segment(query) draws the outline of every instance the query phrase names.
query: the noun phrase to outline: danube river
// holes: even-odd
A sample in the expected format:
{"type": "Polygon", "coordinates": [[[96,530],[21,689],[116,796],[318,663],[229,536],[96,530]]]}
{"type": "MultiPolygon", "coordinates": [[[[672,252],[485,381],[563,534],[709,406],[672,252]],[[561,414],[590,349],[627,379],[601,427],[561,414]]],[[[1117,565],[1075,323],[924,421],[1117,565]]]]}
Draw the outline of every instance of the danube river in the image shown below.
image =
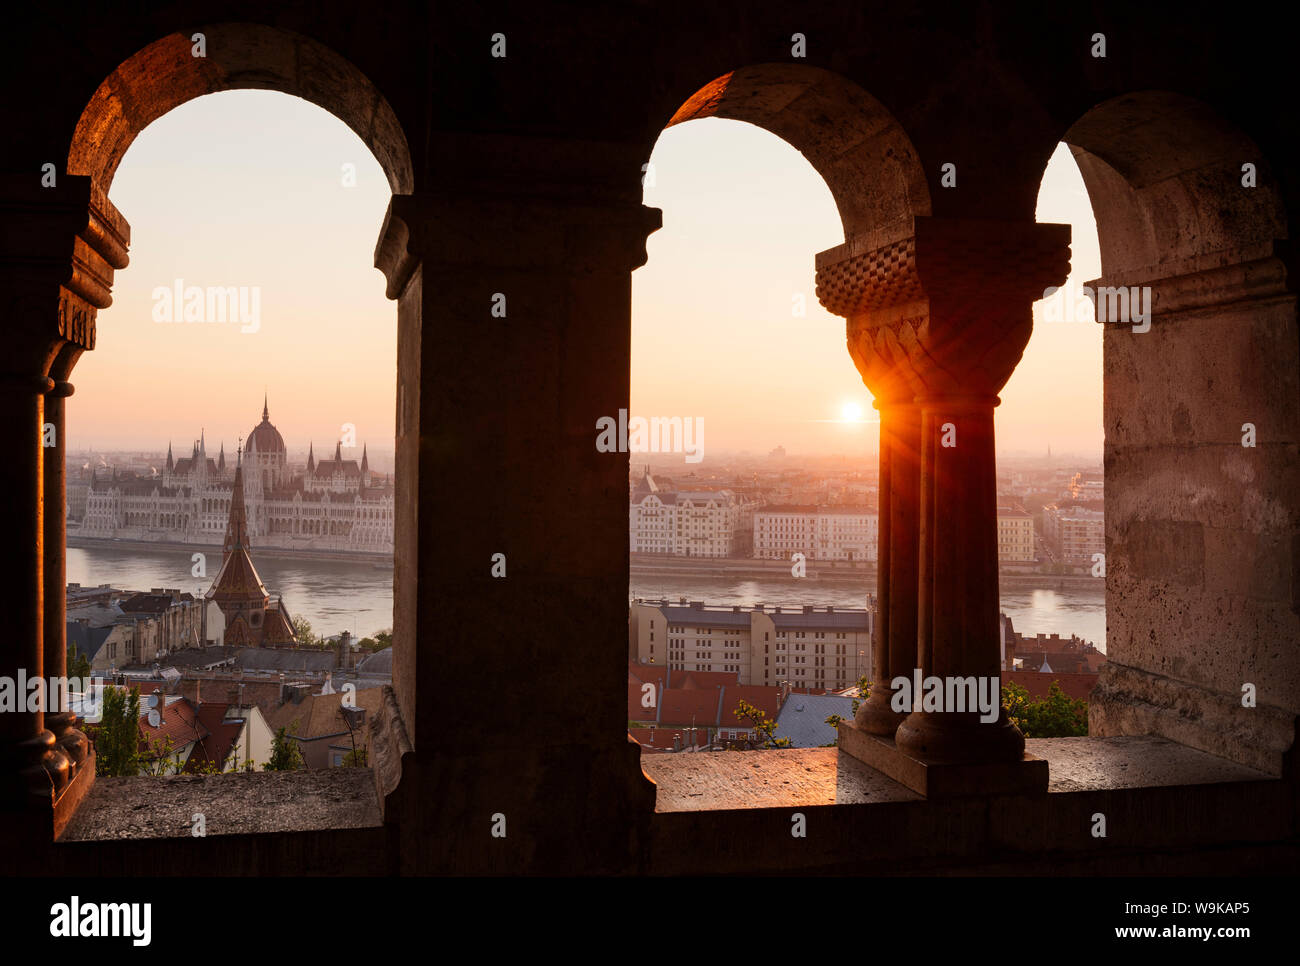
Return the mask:
{"type": "MultiPolygon", "coordinates": [[[[346,629],[361,637],[392,626],[392,566],[367,562],[258,556],[255,563],[269,593],[282,594],[291,615],[306,617],[317,634],[332,635],[346,629]]],[[[864,577],[862,586],[846,580],[799,580],[775,576],[752,579],[684,573],[680,575],[632,576],[630,590],[631,597],[703,600],[709,605],[748,606],[761,602],[771,606],[863,607],[866,594],[874,591],[875,577],[864,577]]],[[[196,593],[206,592],[220,565],[220,548],[208,548],[209,573],[206,579],[192,578],[190,552],[128,546],[68,549],[67,580],[91,587],[105,583],[131,591],[170,586],[196,593]]],[[[1105,597],[1101,583],[1058,589],[1024,587],[1022,583],[1001,593],[1001,607],[1020,634],[1057,633],[1065,637],[1075,634],[1105,650],[1105,597]]]]}
{"type": "MultiPolygon", "coordinates": [[[[787,607],[812,606],[864,607],[867,594],[874,593],[875,577],[864,577],[862,587],[845,580],[824,581],[772,578],[765,577],[753,579],[692,575],[655,576],[632,576],[630,597],[702,600],[707,604],[750,607],[757,603],[787,607]]],[[[1104,588],[1099,580],[1094,588],[1087,585],[1051,590],[1049,577],[1042,588],[1017,587],[1002,590],[1001,609],[1011,618],[1016,632],[1024,635],[1057,633],[1066,638],[1073,634],[1091,642],[1104,652],[1106,625],[1104,588]]]]}
{"type": "MultiPolygon", "coordinates": [[[[290,615],[306,617],[317,635],[331,636],[346,629],[359,637],[392,627],[393,571],[390,563],[377,565],[372,561],[346,561],[327,559],[297,559],[285,556],[255,555],[255,565],[269,593],[282,595],[290,615]]],[[[190,552],[157,549],[136,545],[67,549],[67,581],[91,587],[106,583],[118,588],[146,591],[154,587],[178,588],[193,593],[206,593],[221,565],[220,547],[204,548],[209,569],[206,578],[193,578],[190,552]]]]}

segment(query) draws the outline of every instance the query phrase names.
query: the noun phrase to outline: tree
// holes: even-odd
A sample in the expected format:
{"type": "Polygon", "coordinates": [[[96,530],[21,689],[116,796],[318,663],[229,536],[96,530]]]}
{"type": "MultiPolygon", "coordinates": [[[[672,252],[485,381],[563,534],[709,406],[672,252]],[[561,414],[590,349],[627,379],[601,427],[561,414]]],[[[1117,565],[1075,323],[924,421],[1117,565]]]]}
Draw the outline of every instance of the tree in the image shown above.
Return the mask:
{"type": "MultiPolygon", "coordinates": [[[[864,675],[858,681],[858,695],[852,699],[851,712],[855,719],[861,703],[869,697],[872,682],[864,675]]],[[[843,716],[836,714],[831,714],[824,721],[838,731],[840,723],[844,720],[843,716]]],[[[833,747],[837,746],[837,741],[833,741],[822,747],[833,747]]]]}
{"type": "Polygon", "coordinates": [[[308,647],[316,646],[318,640],[314,634],[311,623],[303,616],[299,615],[294,617],[292,622],[298,642],[299,646],[308,647]]]}
{"type": "Polygon", "coordinates": [[[85,683],[91,678],[91,665],[86,656],[80,652],[74,641],[71,645],[67,661],[68,677],[83,681],[82,688],[88,687],[85,683]]]}
{"type": "Polygon", "coordinates": [[[145,737],[146,753],[140,757],[139,768],[146,774],[155,777],[181,773],[184,765],[176,751],[174,743],[170,735],[157,739],[145,737]]]}
{"type": "Polygon", "coordinates": [[[368,766],[367,751],[364,747],[346,753],[342,759],[342,766],[347,767],[364,767],[368,766]]]}
{"type": "Polygon", "coordinates": [[[1009,720],[1028,738],[1087,736],[1088,732],[1088,706],[1085,699],[1070,699],[1055,680],[1050,684],[1048,697],[1034,702],[1026,689],[1009,680],[1002,683],[1002,706],[1009,720]]]}
{"type": "MultiPolygon", "coordinates": [[[[264,767],[264,771],[284,771],[295,770],[305,767],[305,763],[297,741],[289,736],[286,727],[280,726],[273,738],[271,757],[264,767]]],[[[295,721],[292,726],[297,727],[299,722],[295,721]]]]}
{"type": "Polygon", "coordinates": [[[99,775],[125,777],[138,775],[140,771],[139,689],[135,686],[128,693],[122,688],[106,686],[103,693],[103,709],[100,721],[92,726],[96,757],[96,770],[99,775]]]}
{"type": "Polygon", "coordinates": [[[392,629],[388,628],[374,633],[373,637],[377,646],[375,650],[381,650],[392,646],[392,629]]]}
{"type": "Polygon", "coordinates": [[[784,748],[792,747],[791,738],[775,738],[776,722],[772,720],[761,710],[741,699],[734,712],[736,718],[747,722],[756,735],[744,740],[748,750],[784,748]]]}

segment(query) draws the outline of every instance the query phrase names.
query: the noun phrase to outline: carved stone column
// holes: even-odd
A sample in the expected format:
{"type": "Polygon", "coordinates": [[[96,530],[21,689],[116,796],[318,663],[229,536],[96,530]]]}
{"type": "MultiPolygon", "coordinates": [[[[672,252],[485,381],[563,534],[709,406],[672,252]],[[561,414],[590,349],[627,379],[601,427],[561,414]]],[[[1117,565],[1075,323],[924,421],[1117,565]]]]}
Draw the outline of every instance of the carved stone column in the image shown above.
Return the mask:
{"type": "MultiPolygon", "coordinates": [[[[45,427],[55,445],[45,446],[44,479],[44,661],[46,677],[67,677],[66,612],[66,440],[65,399],[73,393],[73,385],[66,380],[85,347],[73,342],[65,342],[49,372],[54,385],[45,395],[45,427]]],[[[89,754],[89,740],[77,727],[77,717],[66,707],[57,707],[52,704],[45,715],[45,727],[55,736],[56,745],[66,754],[72,776],[89,754]]]]}
{"type": "Polygon", "coordinates": [[[401,829],[405,868],[432,869],[628,871],[638,860],[654,809],[654,788],[641,772],[639,747],[626,734],[625,653],[610,644],[626,638],[628,563],[626,485],[630,454],[597,449],[598,420],[628,406],[631,270],[645,261],[645,237],[659,225],[659,212],[640,205],[640,147],[447,134],[435,139],[440,175],[432,190],[393,198],[375,257],[398,304],[397,528],[394,568],[394,699],[380,724],[388,731],[374,765],[386,822],[401,829]],[[447,684],[486,675],[503,677],[507,693],[500,694],[529,728],[472,714],[470,692],[447,684]],[[495,850],[479,818],[499,813],[511,829],[495,850]],[[495,481],[469,501],[455,481],[467,475],[495,481]],[[433,621],[446,633],[428,634],[433,621]]]}
{"type": "MultiPolygon", "coordinates": [[[[899,665],[904,656],[888,650],[888,673],[906,678],[974,679],[988,690],[999,678],[996,484],[993,415],[998,393],[1018,362],[1032,330],[1032,304],[1048,286],[1063,283],[1069,267],[1069,226],[917,217],[907,237],[857,239],[825,256],[823,301],[847,310],[850,349],[870,388],[880,385],[887,400],[909,397],[919,414],[920,489],[897,477],[894,460],[912,441],[909,435],[899,445],[882,406],[882,488],[888,471],[888,503],[891,570],[882,570],[881,605],[891,638],[900,612],[908,619],[915,599],[915,637],[912,666],[899,665]],[[893,568],[900,529],[910,524],[900,486],[910,489],[917,504],[915,598],[899,589],[893,568]]],[[[1023,737],[1003,716],[995,687],[996,718],[984,722],[978,709],[924,708],[917,693],[888,750],[860,738],[861,733],[884,735],[880,717],[867,716],[841,745],[925,794],[959,794],[998,787],[1027,790],[1046,784],[1045,769],[1019,769],[1025,762],[1023,737]]]]}
{"type": "MultiPolygon", "coordinates": [[[[0,412],[18,440],[10,457],[0,463],[0,497],[10,517],[9,549],[13,566],[14,592],[5,636],[0,642],[0,674],[19,679],[48,678],[66,674],[63,615],[62,468],[65,441],[61,415],[51,426],[45,394],[62,393],[51,373],[62,383],[80,351],[94,347],[96,310],[109,306],[113,271],[126,265],[129,225],[88,178],[59,175],[57,187],[41,187],[39,175],[5,177],[0,185],[0,304],[4,304],[7,345],[0,367],[0,412]],[[47,506],[60,518],[47,529],[45,514],[47,506]],[[54,559],[57,574],[46,575],[46,557],[54,559]],[[51,599],[58,602],[57,612],[47,616],[44,608],[51,599]],[[46,468],[58,465],[58,474],[47,485],[46,468]]],[[[0,714],[0,809],[31,813],[43,822],[43,833],[57,835],[93,779],[93,755],[62,709],[29,709],[25,704],[17,712],[0,714]]],[[[60,394],[53,410],[61,413],[60,394]]]]}
{"type": "Polygon", "coordinates": [[[859,237],[817,256],[817,294],[823,306],[846,319],[847,347],[868,389],[874,394],[880,418],[879,465],[879,522],[877,583],[877,613],[872,645],[872,687],[869,699],[860,706],[854,724],[864,732],[891,738],[905,715],[893,710],[893,678],[909,675],[915,664],[918,613],[917,592],[921,419],[905,351],[896,338],[896,325],[925,311],[915,282],[891,271],[893,265],[912,256],[911,238],[859,237]]]}

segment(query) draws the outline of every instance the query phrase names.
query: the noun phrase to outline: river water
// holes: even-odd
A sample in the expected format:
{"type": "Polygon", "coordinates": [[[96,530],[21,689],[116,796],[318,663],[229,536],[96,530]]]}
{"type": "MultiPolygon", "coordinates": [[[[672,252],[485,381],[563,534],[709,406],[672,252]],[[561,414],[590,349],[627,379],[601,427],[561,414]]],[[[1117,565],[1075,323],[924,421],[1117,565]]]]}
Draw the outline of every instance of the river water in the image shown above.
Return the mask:
{"type": "MultiPolygon", "coordinates": [[[[792,578],[739,579],[722,576],[634,576],[630,586],[630,597],[702,600],[707,604],[750,607],[757,603],[795,608],[808,604],[818,607],[865,607],[867,594],[874,592],[875,578],[867,578],[865,587],[846,581],[803,581],[792,578]]],[[[1042,589],[1013,588],[1001,592],[1001,608],[1012,620],[1015,630],[1022,635],[1059,633],[1063,638],[1075,634],[1105,651],[1106,620],[1104,588],[1099,580],[1097,588],[1049,589],[1046,583],[1042,589]]]]}
{"type": "MultiPolygon", "coordinates": [[[[392,566],[377,566],[372,562],[258,557],[255,564],[269,593],[282,594],[291,615],[305,617],[318,635],[334,635],[346,629],[361,637],[392,626],[392,566]]],[[[634,577],[629,588],[632,597],[704,600],[706,604],[749,607],[756,603],[795,608],[807,604],[815,606],[862,607],[874,586],[874,577],[864,587],[841,581],[800,581],[793,578],[740,579],[697,575],[634,577]]],[[[133,546],[67,550],[67,580],[89,586],[107,583],[123,589],[144,590],[163,585],[204,594],[210,585],[220,561],[219,552],[207,554],[210,565],[216,562],[205,580],[192,577],[190,553],[133,546]]],[[[1066,637],[1074,633],[1105,650],[1105,601],[1103,588],[1015,589],[1002,592],[1001,605],[1020,634],[1058,633],[1066,637]]]]}
{"type": "MultiPolygon", "coordinates": [[[[376,566],[372,561],[346,561],[255,556],[255,565],[269,593],[282,595],[290,615],[306,617],[316,635],[331,636],[346,629],[359,638],[392,626],[393,572],[391,565],[376,566]]],[[[67,552],[67,581],[93,586],[106,583],[118,588],[146,591],[153,587],[170,587],[201,594],[207,592],[220,566],[220,548],[205,548],[209,570],[206,578],[193,578],[190,553],[133,546],[89,549],[69,548],[67,552]]]]}

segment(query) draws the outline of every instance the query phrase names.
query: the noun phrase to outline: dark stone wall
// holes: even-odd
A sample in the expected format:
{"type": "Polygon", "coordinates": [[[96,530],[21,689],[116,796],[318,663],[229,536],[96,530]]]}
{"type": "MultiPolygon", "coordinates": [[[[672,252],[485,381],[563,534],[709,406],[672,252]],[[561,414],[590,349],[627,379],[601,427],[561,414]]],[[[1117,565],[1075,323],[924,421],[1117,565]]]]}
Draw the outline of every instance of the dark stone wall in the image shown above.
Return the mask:
{"type": "Polygon", "coordinates": [[[623,736],[627,457],[594,452],[594,421],[627,403],[631,277],[658,216],[640,206],[640,170],[660,132],[698,91],[734,70],[737,80],[695,111],[770,125],[811,160],[838,198],[851,236],[886,230],[919,215],[1032,221],[1044,165],[1062,138],[1077,146],[1098,211],[1107,276],[1160,266],[1137,281],[1160,281],[1244,262],[1261,263],[1243,276],[1165,287],[1191,313],[1180,334],[1106,332],[1111,637],[1116,671],[1093,722],[1104,734],[1148,730],[1279,771],[1297,701],[1297,335],[1289,228],[1297,212],[1297,118],[1274,98],[1294,85],[1288,40],[1266,20],[1205,4],[1158,8],[1108,2],[1052,11],[1038,5],[835,2],[804,11],[774,0],[708,3],[371,5],[327,1],[277,4],[175,2],[115,8],[43,3],[12,14],[0,48],[5,182],[37,178],[44,162],[95,176],[131,129],[190,96],[233,87],[270,87],[300,94],[340,114],[376,151],[405,197],[396,198],[375,257],[399,306],[398,519],[394,672],[397,701],[410,746],[384,810],[397,850],[386,861],[407,871],[633,871],[644,867],[653,794],[623,736]],[[1223,469],[1230,432],[1202,416],[1219,392],[1252,397],[1264,442],[1250,468],[1223,469]],[[1260,726],[1231,708],[1243,674],[1256,676],[1272,723],[1260,726]],[[76,134],[85,108],[117,68],[170,34],[178,37],[135,66],[76,134]],[[1203,710],[1190,728],[1155,678],[1197,684],[1203,710]],[[1260,159],[1261,181],[1245,208],[1228,177],[1243,152],[1260,159]],[[185,62],[183,37],[208,30],[208,63],[185,62]],[[1272,278],[1258,305],[1226,309],[1262,272],[1272,278]],[[506,813],[512,836],[500,844],[487,837],[489,814],[506,813]],[[1169,473],[1200,488],[1144,489],[1169,473]],[[1251,581],[1223,571],[1227,560],[1250,560],[1251,581]],[[940,165],[957,164],[958,188],[940,187],[940,165]],[[507,579],[489,576],[490,556],[507,554],[507,579]],[[508,319],[489,316],[495,292],[508,295],[508,319]],[[506,34],[507,58],[490,57],[493,33],[506,34]],[[1107,58],[1089,56],[1096,31],[1106,33],[1107,58]],[[791,58],[793,33],[806,35],[807,58],[791,58]],[[1268,493],[1268,513],[1248,513],[1257,494],[1268,493]],[[1242,751],[1267,730],[1264,755],[1242,751]],[[1210,727],[1210,704],[1232,728],[1210,727]]]}

